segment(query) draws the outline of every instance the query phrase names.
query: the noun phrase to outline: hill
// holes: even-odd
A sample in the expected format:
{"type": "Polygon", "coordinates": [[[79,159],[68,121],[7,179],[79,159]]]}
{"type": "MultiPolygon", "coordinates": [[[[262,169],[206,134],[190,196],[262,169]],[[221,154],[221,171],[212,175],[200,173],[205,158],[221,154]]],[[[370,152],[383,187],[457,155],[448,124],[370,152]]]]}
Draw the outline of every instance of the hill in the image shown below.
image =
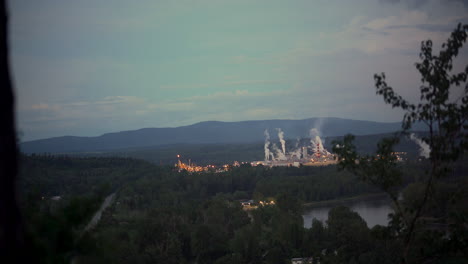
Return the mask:
{"type": "MultiPolygon", "coordinates": [[[[253,142],[255,143],[203,144],[178,144],[147,147],[131,148],[97,152],[85,152],[75,153],[72,155],[100,157],[127,157],[145,160],[155,164],[166,165],[174,165],[177,161],[177,155],[181,154],[181,160],[186,163],[190,162],[200,165],[216,164],[215,165],[229,164],[234,161],[247,162],[264,159],[264,142],[253,142]]],[[[385,134],[380,134],[356,136],[355,143],[358,151],[362,153],[368,154],[375,153],[377,142],[384,137],[389,137],[393,134],[387,133],[385,134]]],[[[395,151],[407,152],[407,158],[413,159],[419,156],[419,146],[413,141],[406,137],[400,137],[400,143],[395,147],[395,151]]],[[[341,137],[327,137],[322,138],[325,148],[331,151],[332,147],[331,141],[343,138],[341,137]]],[[[287,152],[297,148],[298,141],[296,139],[286,140],[286,146],[287,152]]],[[[300,145],[303,146],[310,144],[309,138],[302,138],[300,145]]]]}
{"type": "Polygon", "coordinates": [[[281,128],[285,134],[285,138],[294,139],[308,137],[310,128],[317,128],[320,132],[322,137],[328,137],[341,136],[348,133],[363,135],[387,133],[400,129],[401,122],[388,123],[334,118],[312,118],[300,120],[269,120],[229,122],[208,121],[185,126],[170,128],[145,128],[137,130],[109,133],[94,137],[65,136],[24,142],[20,144],[21,151],[25,153],[63,153],[108,151],[121,149],[147,147],[152,147],[175,144],[232,144],[260,142],[264,140],[264,133],[265,129],[269,130],[273,140],[277,139],[275,128],[281,128]]]}

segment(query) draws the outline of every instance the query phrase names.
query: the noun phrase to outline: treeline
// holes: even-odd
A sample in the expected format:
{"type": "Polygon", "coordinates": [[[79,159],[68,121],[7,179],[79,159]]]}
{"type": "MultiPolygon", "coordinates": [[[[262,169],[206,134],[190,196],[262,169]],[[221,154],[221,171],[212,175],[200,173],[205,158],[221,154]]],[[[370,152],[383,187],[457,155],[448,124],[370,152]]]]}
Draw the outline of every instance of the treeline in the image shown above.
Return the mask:
{"type": "Polygon", "coordinates": [[[20,196],[19,200],[22,211],[30,258],[36,263],[68,263],[78,244],[78,239],[85,225],[98,209],[105,196],[121,187],[124,183],[134,180],[145,173],[149,173],[154,166],[144,161],[122,158],[82,158],[63,156],[39,155],[20,155],[20,174],[18,186],[20,196]]]}
{"type": "Polygon", "coordinates": [[[314,221],[311,229],[304,228],[302,214],[302,201],[290,193],[277,193],[271,196],[276,200],[276,205],[263,207],[247,212],[243,210],[235,197],[251,190],[256,193],[255,180],[281,176],[285,179],[304,176],[308,170],[320,172],[320,168],[266,168],[244,166],[225,174],[194,174],[176,173],[169,169],[160,167],[155,175],[142,177],[122,188],[114,205],[106,211],[97,230],[80,241],[79,263],[287,263],[292,257],[313,257],[322,259],[322,263],[352,256],[367,261],[362,263],[393,263],[397,255],[391,255],[398,249],[398,245],[384,243],[379,241],[379,236],[384,236],[378,227],[372,232],[360,216],[346,208],[340,208],[330,212],[330,219],[327,226],[320,222],[314,221]],[[334,251],[348,243],[348,238],[353,244],[345,255],[335,256],[334,251]],[[232,186],[247,190],[232,192],[232,186]]]}
{"type": "MultiPolygon", "coordinates": [[[[359,215],[345,207],[338,207],[331,210],[326,223],[313,219],[311,228],[305,228],[301,214],[303,201],[298,194],[307,191],[307,176],[311,179],[311,187],[318,183],[341,186],[340,177],[347,178],[345,185],[359,186],[358,180],[348,175],[337,172],[335,167],[273,168],[242,166],[224,174],[198,174],[178,173],[167,167],[158,167],[154,174],[141,177],[122,188],[114,205],[106,211],[97,230],[79,241],[79,263],[287,263],[294,257],[312,257],[322,263],[401,263],[404,250],[401,240],[396,239],[398,222],[387,227],[375,225],[371,230],[359,215]],[[276,205],[263,207],[245,212],[236,199],[251,195],[259,199],[270,196],[276,201],[276,205]],[[334,180],[321,181],[326,176],[334,180]],[[269,190],[264,187],[265,182],[269,183],[269,190]]],[[[439,223],[429,232],[416,238],[415,251],[411,253],[414,259],[430,256],[444,263],[466,263],[466,259],[461,252],[466,231],[463,227],[463,217],[467,215],[468,195],[462,191],[468,187],[463,163],[460,163],[448,181],[434,190],[438,194],[431,198],[426,214],[442,219],[449,215],[458,217],[457,241],[447,241],[445,228],[451,223],[439,223]],[[457,194],[457,200],[447,198],[457,194]]],[[[404,164],[407,174],[404,181],[413,182],[403,192],[404,206],[411,211],[414,195],[421,187],[414,179],[415,172],[424,169],[423,164],[404,164]]],[[[341,187],[330,187],[332,191],[341,187]]]]}
{"type": "Polygon", "coordinates": [[[310,202],[327,200],[379,192],[377,189],[360,181],[349,173],[338,171],[335,166],[321,167],[273,167],[273,168],[261,166],[252,167],[248,165],[242,165],[227,172],[219,173],[212,172],[191,174],[186,172],[176,173],[169,167],[155,167],[151,178],[145,177],[134,183],[125,187],[126,191],[137,193],[145,193],[149,187],[153,195],[165,194],[169,189],[173,193],[182,194],[184,199],[201,200],[207,199],[221,193],[235,199],[250,199],[261,200],[268,197],[275,197],[282,193],[296,197],[302,202],[310,202]]]}
{"type": "Polygon", "coordinates": [[[379,192],[379,190],[371,186],[360,181],[354,176],[346,172],[339,172],[334,165],[324,167],[281,168],[274,168],[269,176],[261,178],[256,184],[254,197],[264,197],[275,196],[280,193],[285,193],[296,197],[300,200],[304,202],[320,201],[340,198],[358,195],[366,193],[372,193],[379,192]]]}
{"type": "MultiPolygon", "coordinates": [[[[185,172],[177,173],[172,166],[156,166],[147,162],[128,158],[102,157],[98,158],[43,155],[21,155],[19,190],[21,205],[34,257],[44,263],[58,263],[69,260],[75,254],[79,255],[87,251],[87,235],[79,239],[81,231],[107,195],[118,190],[117,204],[106,212],[106,217],[111,212],[117,216],[114,220],[108,219],[109,228],[121,229],[123,225],[147,226],[146,222],[153,222],[155,214],[162,218],[162,222],[182,221],[186,227],[177,226],[173,231],[192,236],[192,231],[199,221],[204,222],[202,229],[206,227],[205,209],[210,208],[209,204],[216,204],[218,209],[208,209],[220,214],[244,224],[250,221],[234,200],[252,198],[276,197],[282,193],[298,198],[298,203],[354,195],[376,190],[355,180],[342,182],[348,175],[336,171],[334,167],[275,168],[243,166],[233,168],[230,172],[192,174],[185,172]],[[220,210],[221,206],[226,206],[226,211],[220,210]]],[[[233,224],[232,229],[220,240],[228,241],[241,224],[233,224]]],[[[192,259],[193,251],[183,259],[192,259]]],[[[224,226],[226,222],[218,221],[224,226]]]]}
{"type": "Polygon", "coordinates": [[[292,257],[312,257],[316,260],[321,258],[321,263],[344,263],[341,261],[353,259],[358,263],[398,263],[400,244],[385,240],[389,237],[385,228],[378,226],[370,230],[360,216],[345,207],[336,208],[331,211],[326,225],[315,219],[310,229],[304,229],[298,201],[284,196],[277,197],[278,206],[267,206],[248,213],[241,209],[239,203],[217,195],[201,204],[187,203],[179,203],[178,207],[163,205],[134,211],[120,203],[107,212],[98,230],[81,241],[79,263],[254,263],[288,263],[292,257]],[[340,250],[341,255],[335,255],[335,250],[340,250]]]}
{"type": "Polygon", "coordinates": [[[189,159],[198,165],[217,164],[215,165],[231,164],[235,161],[246,161],[261,160],[264,158],[263,147],[263,143],[258,143],[221,144],[181,144],[149,147],[122,149],[98,153],[70,153],[77,156],[122,157],[129,157],[148,161],[158,165],[173,165],[177,163],[177,155],[181,155],[183,162],[189,163],[189,159]]]}
{"type": "Polygon", "coordinates": [[[145,161],[119,157],[75,157],[63,155],[33,155],[20,155],[20,162],[19,191],[23,193],[35,193],[38,195],[46,197],[89,194],[95,192],[104,185],[107,189],[114,190],[124,183],[132,180],[139,175],[150,171],[153,166],[145,161]]]}
{"type": "MultiPolygon", "coordinates": [[[[310,257],[321,258],[321,263],[343,263],[352,260],[356,263],[396,263],[402,246],[393,240],[392,230],[378,226],[370,230],[359,216],[345,208],[331,210],[327,224],[314,221],[310,229],[305,229],[301,214],[302,203],[352,196],[379,191],[349,174],[337,171],[336,166],[320,167],[269,167],[244,165],[223,173],[196,173],[178,172],[172,166],[157,166],[144,161],[125,158],[81,158],[62,156],[22,156],[21,169],[21,198],[32,255],[40,263],[65,263],[74,258],[80,263],[284,263],[294,257],[310,257]],[[104,213],[101,221],[96,229],[82,235],[82,230],[105,196],[117,191],[116,201],[104,213]],[[275,199],[276,206],[263,207],[247,213],[243,211],[238,199],[275,199]],[[60,196],[60,200],[52,200],[52,196],[60,196]]],[[[454,208],[466,210],[462,204],[449,205],[444,195],[468,185],[459,181],[466,172],[464,163],[459,163],[454,175],[437,197],[442,198],[432,203],[438,209],[437,216],[453,213],[454,208]]],[[[415,175],[423,169],[422,164],[408,163],[403,165],[407,174],[404,178],[407,183],[416,182],[415,175]]],[[[411,195],[419,188],[417,184],[412,184],[403,197],[411,202],[411,195]]]]}
{"type": "MultiPolygon", "coordinates": [[[[177,155],[180,154],[184,162],[188,163],[189,158],[193,162],[199,165],[203,165],[214,164],[218,165],[225,164],[232,164],[233,161],[246,162],[264,159],[264,142],[257,142],[255,143],[217,144],[177,144],[158,146],[121,149],[102,152],[95,152],[69,153],[76,156],[123,157],[129,157],[148,161],[158,165],[172,165],[177,163],[177,155]]],[[[383,138],[391,136],[391,134],[377,134],[373,135],[357,136],[355,142],[358,150],[362,153],[375,153],[377,142],[383,138]]],[[[400,151],[407,152],[408,159],[414,159],[418,157],[419,147],[415,143],[406,136],[401,136],[399,144],[395,147],[395,151],[400,151]]],[[[287,151],[296,149],[300,146],[310,146],[310,139],[306,138],[292,140],[291,139],[286,140],[286,147],[287,151]]],[[[325,149],[332,150],[332,140],[342,139],[344,137],[328,137],[323,139],[325,149]]],[[[419,131],[419,135],[424,134],[419,131]]]]}

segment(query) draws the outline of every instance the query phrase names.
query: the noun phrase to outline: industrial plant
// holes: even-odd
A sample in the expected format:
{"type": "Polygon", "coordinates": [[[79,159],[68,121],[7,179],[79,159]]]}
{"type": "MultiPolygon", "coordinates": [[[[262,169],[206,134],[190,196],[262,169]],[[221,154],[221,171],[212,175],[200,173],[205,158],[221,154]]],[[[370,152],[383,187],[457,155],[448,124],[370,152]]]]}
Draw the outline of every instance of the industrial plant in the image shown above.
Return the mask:
{"type": "MultiPolygon", "coordinates": [[[[308,138],[297,139],[296,142],[289,140],[286,142],[284,133],[281,128],[276,128],[278,142],[272,142],[268,128],[264,132],[265,141],[264,144],[264,160],[248,162],[245,163],[255,166],[261,165],[270,167],[283,166],[292,166],[296,167],[305,166],[323,166],[335,164],[337,163],[336,155],[332,154],[325,148],[318,129],[314,128],[310,129],[308,138]]],[[[180,155],[177,155],[178,161],[175,166],[179,172],[186,171],[191,173],[196,172],[214,172],[218,173],[228,171],[234,167],[238,167],[242,164],[236,161],[232,164],[198,166],[192,163],[189,158],[188,163],[181,162],[180,155]]],[[[422,139],[418,138],[415,134],[411,134],[409,138],[419,145],[420,149],[419,152],[420,158],[429,158],[430,152],[430,148],[422,139]]],[[[407,160],[407,152],[392,152],[392,155],[395,156],[397,162],[403,162],[407,160]]]]}
{"type": "Polygon", "coordinates": [[[177,164],[175,164],[176,169],[177,168],[178,172],[186,171],[190,173],[197,172],[214,172],[218,173],[228,171],[231,167],[236,166],[240,166],[239,162],[235,161],[233,165],[225,164],[221,166],[209,165],[203,166],[199,166],[191,162],[190,158],[187,164],[181,161],[181,156],[177,155],[178,160],[177,164]]]}
{"type": "Polygon", "coordinates": [[[265,137],[264,152],[265,157],[263,161],[255,161],[251,163],[254,166],[260,165],[269,166],[294,166],[298,167],[302,165],[307,166],[322,166],[336,163],[335,155],[332,154],[324,148],[318,129],[313,128],[309,131],[310,141],[305,142],[298,139],[295,146],[291,151],[287,151],[286,146],[286,141],[284,138],[284,133],[281,128],[276,128],[280,146],[279,148],[277,144],[270,141],[270,135],[267,128],[264,132],[265,137]]]}

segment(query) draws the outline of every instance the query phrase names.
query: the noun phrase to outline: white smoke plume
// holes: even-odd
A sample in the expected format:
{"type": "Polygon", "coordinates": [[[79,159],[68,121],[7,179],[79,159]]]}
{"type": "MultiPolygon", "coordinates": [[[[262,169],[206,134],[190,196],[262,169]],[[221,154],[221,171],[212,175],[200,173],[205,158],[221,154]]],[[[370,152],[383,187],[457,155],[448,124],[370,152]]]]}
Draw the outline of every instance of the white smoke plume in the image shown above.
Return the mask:
{"type": "Polygon", "coordinates": [[[265,153],[265,161],[268,161],[270,156],[270,152],[269,148],[270,142],[270,136],[268,130],[269,129],[265,129],[264,133],[265,137],[264,151],[265,153]]]}
{"type": "Polygon", "coordinates": [[[295,149],[291,152],[289,152],[291,158],[295,156],[296,158],[300,159],[302,154],[302,148],[299,146],[300,140],[298,137],[295,144],[295,149]]]}
{"type": "Polygon", "coordinates": [[[317,130],[317,133],[321,134],[319,133],[323,130],[322,129],[324,123],[324,119],[320,118],[317,118],[315,122],[314,123],[313,127],[317,130]]]}
{"type": "Polygon", "coordinates": [[[319,133],[317,129],[315,128],[311,128],[309,132],[312,151],[316,153],[319,152],[320,148],[319,142],[317,142],[317,138],[320,139],[319,137],[319,133]]]}
{"type": "Polygon", "coordinates": [[[279,149],[275,143],[272,144],[272,149],[276,152],[277,160],[287,160],[286,155],[279,149]]]}
{"type": "Polygon", "coordinates": [[[315,147],[317,148],[317,152],[321,152],[320,153],[324,152],[324,149],[322,141],[320,137],[318,136],[316,136],[315,139],[316,145],[315,147]]]}
{"type": "Polygon", "coordinates": [[[296,157],[298,159],[300,159],[302,154],[302,150],[301,147],[299,147],[294,150],[295,151],[289,152],[289,155],[291,158],[296,157]]]}
{"type": "Polygon", "coordinates": [[[302,150],[302,158],[304,158],[304,159],[308,157],[308,154],[307,147],[303,147],[302,150]]]}
{"type": "Polygon", "coordinates": [[[319,132],[316,128],[312,128],[309,133],[311,140],[312,150],[316,153],[327,154],[331,154],[323,147],[323,143],[320,137],[320,133],[319,132]]]}
{"type": "Polygon", "coordinates": [[[282,149],[283,155],[287,154],[286,153],[286,150],[284,136],[284,132],[280,129],[282,128],[276,128],[278,132],[278,137],[280,141],[282,149]]]}
{"type": "Polygon", "coordinates": [[[431,150],[429,145],[425,142],[419,138],[413,133],[410,134],[410,139],[414,141],[415,143],[419,145],[420,149],[419,150],[419,155],[429,159],[431,150]]]}
{"type": "Polygon", "coordinates": [[[311,143],[314,143],[312,142],[315,138],[315,137],[319,135],[319,131],[315,128],[311,128],[309,132],[309,136],[311,137],[311,143]]]}

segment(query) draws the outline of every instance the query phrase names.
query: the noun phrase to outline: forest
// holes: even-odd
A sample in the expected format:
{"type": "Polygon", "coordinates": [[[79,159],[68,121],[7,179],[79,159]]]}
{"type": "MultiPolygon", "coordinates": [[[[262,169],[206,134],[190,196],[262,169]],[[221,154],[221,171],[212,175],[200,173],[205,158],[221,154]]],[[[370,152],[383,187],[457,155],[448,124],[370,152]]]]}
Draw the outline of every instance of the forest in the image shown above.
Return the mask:
{"type": "MultiPolygon", "coordinates": [[[[20,195],[27,228],[27,234],[36,259],[43,263],[69,263],[72,259],[78,263],[286,263],[292,258],[311,257],[323,263],[397,263],[402,245],[392,238],[392,229],[380,225],[370,229],[359,215],[345,207],[337,207],[330,211],[326,223],[314,219],[311,228],[304,228],[302,213],[303,203],[348,197],[379,192],[377,188],[363,182],[348,172],[337,170],[337,166],[315,167],[270,167],[243,165],[222,173],[197,173],[179,172],[170,166],[158,166],[145,161],[127,158],[103,157],[96,158],[41,155],[23,155],[21,161],[20,195]],[[116,192],[116,199],[104,213],[96,228],[83,233],[83,229],[105,197],[116,192]],[[276,204],[248,211],[243,210],[239,200],[251,198],[255,200],[275,200],[276,204]]],[[[459,164],[445,184],[441,196],[468,184],[461,176],[465,170],[464,162],[459,164]]],[[[414,162],[401,163],[407,173],[404,177],[407,189],[418,188],[414,176],[426,165],[414,162]]],[[[449,214],[460,208],[466,210],[466,194],[457,203],[451,204],[442,198],[438,203],[446,203],[443,207],[437,206],[439,215],[449,214]]],[[[413,192],[402,190],[405,197],[413,192]]]]}
{"type": "MultiPolygon", "coordinates": [[[[229,144],[225,143],[199,144],[170,144],[159,146],[119,149],[106,151],[84,152],[77,152],[61,153],[68,155],[86,157],[127,157],[145,160],[160,165],[174,165],[177,161],[176,156],[180,154],[186,163],[189,159],[198,165],[216,164],[215,165],[229,164],[234,161],[247,162],[264,159],[264,142],[257,142],[255,143],[243,143],[229,144]]],[[[356,136],[355,144],[360,151],[364,153],[371,153],[375,152],[378,141],[385,137],[390,137],[392,133],[378,134],[356,136]]],[[[402,152],[406,152],[408,158],[416,158],[418,155],[418,145],[407,136],[401,135],[399,144],[395,146],[395,151],[402,152]]],[[[286,149],[291,150],[295,149],[299,146],[310,146],[310,138],[303,138],[301,139],[286,139],[286,149]]],[[[323,137],[323,143],[325,148],[330,150],[332,146],[331,142],[344,138],[342,137],[323,137]]],[[[426,133],[423,131],[412,131],[420,137],[426,133]]]]}

